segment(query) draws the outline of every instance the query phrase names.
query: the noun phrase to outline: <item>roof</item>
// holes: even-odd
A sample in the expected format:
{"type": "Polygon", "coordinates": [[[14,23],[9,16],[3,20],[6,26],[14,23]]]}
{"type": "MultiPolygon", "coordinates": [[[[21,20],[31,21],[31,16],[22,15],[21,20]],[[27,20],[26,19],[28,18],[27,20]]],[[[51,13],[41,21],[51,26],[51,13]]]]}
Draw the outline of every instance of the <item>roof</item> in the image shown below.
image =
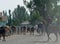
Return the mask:
{"type": "Polygon", "coordinates": [[[30,22],[29,21],[25,21],[20,24],[30,24],[30,22]]]}

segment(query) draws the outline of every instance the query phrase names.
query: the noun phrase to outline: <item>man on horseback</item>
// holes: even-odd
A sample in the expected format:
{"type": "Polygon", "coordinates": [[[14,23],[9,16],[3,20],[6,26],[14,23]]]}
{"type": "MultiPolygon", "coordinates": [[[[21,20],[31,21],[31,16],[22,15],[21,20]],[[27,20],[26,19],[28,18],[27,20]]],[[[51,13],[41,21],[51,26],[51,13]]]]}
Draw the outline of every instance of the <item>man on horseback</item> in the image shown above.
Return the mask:
{"type": "Polygon", "coordinates": [[[51,22],[53,21],[52,17],[48,16],[45,20],[44,22],[45,24],[45,33],[46,31],[48,38],[48,42],[50,38],[51,39],[49,35],[52,33],[56,36],[56,42],[58,39],[59,28],[57,24],[51,22]]]}

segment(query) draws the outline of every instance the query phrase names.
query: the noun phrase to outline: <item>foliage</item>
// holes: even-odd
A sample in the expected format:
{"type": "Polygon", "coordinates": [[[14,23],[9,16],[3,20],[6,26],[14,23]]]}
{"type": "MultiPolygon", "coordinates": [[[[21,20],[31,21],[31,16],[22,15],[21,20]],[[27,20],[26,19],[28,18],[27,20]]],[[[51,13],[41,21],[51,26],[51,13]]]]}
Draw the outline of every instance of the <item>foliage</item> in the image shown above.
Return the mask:
{"type": "Polygon", "coordinates": [[[7,25],[11,26],[11,21],[12,23],[11,18],[11,10],[9,8],[8,13],[9,11],[8,21],[7,25]]]}
{"type": "MultiPolygon", "coordinates": [[[[50,21],[47,20],[49,19],[50,16],[52,19],[51,20],[53,20],[55,14],[56,15],[56,12],[57,12],[57,2],[58,0],[32,0],[33,1],[27,2],[26,0],[24,0],[24,3],[28,9],[29,8],[30,11],[30,15],[33,14],[33,11],[36,10],[39,12],[39,15],[41,15],[38,17],[39,18],[40,16],[43,17],[43,20],[45,20],[49,24],[50,21]],[[49,17],[48,16],[49,16],[49,17]]],[[[34,17],[34,19],[37,19],[34,17]]],[[[32,19],[31,20],[33,21],[32,19]]],[[[37,17],[37,16],[36,16],[37,17]]]]}
{"type": "Polygon", "coordinates": [[[7,11],[5,10],[3,10],[3,15],[6,16],[7,16],[7,11]]]}
{"type": "Polygon", "coordinates": [[[21,8],[18,4],[17,7],[18,8],[15,8],[12,14],[13,14],[13,24],[17,25],[21,25],[19,24],[22,23],[24,21],[29,20],[29,16],[26,10],[23,6],[21,8]]]}

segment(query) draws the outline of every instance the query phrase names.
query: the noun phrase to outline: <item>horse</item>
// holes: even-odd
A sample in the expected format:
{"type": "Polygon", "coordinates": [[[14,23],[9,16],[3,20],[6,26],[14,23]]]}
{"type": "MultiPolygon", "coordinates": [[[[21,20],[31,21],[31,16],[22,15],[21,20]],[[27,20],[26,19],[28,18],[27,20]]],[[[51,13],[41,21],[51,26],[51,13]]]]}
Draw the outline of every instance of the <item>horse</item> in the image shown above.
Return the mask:
{"type": "Polygon", "coordinates": [[[38,26],[37,33],[38,33],[42,35],[43,35],[44,29],[44,24],[43,23],[39,23],[38,26]]]}
{"type": "Polygon", "coordinates": [[[3,37],[3,41],[7,41],[5,39],[5,28],[6,27],[2,26],[0,28],[0,41],[1,39],[1,35],[3,37]]]}
{"type": "Polygon", "coordinates": [[[30,32],[30,27],[27,27],[27,32],[30,32]]]}
{"type": "Polygon", "coordinates": [[[16,27],[15,26],[11,26],[12,34],[12,35],[15,34],[16,30],[16,27]]]}
{"type": "Polygon", "coordinates": [[[46,21],[48,20],[43,19],[42,21],[43,21],[44,28],[44,32],[46,32],[48,39],[47,41],[51,40],[50,35],[52,33],[56,36],[56,40],[54,41],[58,41],[58,35],[60,32],[58,23],[53,23],[51,20],[53,19],[46,21]]]}
{"type": "Polygon", "coordinates": [[[23,34],[26,35],[26,27],[24,26],[23,25],[22,30],[23,34]]]}
{"type": "Polygon", "coordinates": [[[30,30],[30,36],[31,34],[34,35],[34,34],[35,29],[33,25],[30,30]]]}
{"type": "Polygon", "coordinates": [[[45,32],[46,32],[48,37],[48,41],[51,40],[50,35],[52,33],[56,36],[56,40],[54,41],[58,41],[58,34],[60,30],[59,31],[59,26],[55,24],[50,24],[50,25],[46,27],[45,32]]]}
{"type": "Polygon", "coordinates": [[[11,33],[9,32],[11,31],[10,26],[5,26],[6,36],[10,36],[11,33]]]}

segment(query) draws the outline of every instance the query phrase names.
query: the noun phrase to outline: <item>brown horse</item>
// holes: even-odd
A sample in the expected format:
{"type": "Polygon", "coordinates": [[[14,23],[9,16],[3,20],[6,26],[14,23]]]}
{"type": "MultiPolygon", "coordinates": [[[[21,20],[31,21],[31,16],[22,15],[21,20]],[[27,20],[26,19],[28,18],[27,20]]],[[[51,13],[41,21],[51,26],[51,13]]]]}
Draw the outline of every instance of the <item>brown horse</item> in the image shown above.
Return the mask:
{"type": "Polygon", "coordinates": [[[10,26],[6,26],[5,28],[6,34],[6,36],[10,35],[10,26]]]}

